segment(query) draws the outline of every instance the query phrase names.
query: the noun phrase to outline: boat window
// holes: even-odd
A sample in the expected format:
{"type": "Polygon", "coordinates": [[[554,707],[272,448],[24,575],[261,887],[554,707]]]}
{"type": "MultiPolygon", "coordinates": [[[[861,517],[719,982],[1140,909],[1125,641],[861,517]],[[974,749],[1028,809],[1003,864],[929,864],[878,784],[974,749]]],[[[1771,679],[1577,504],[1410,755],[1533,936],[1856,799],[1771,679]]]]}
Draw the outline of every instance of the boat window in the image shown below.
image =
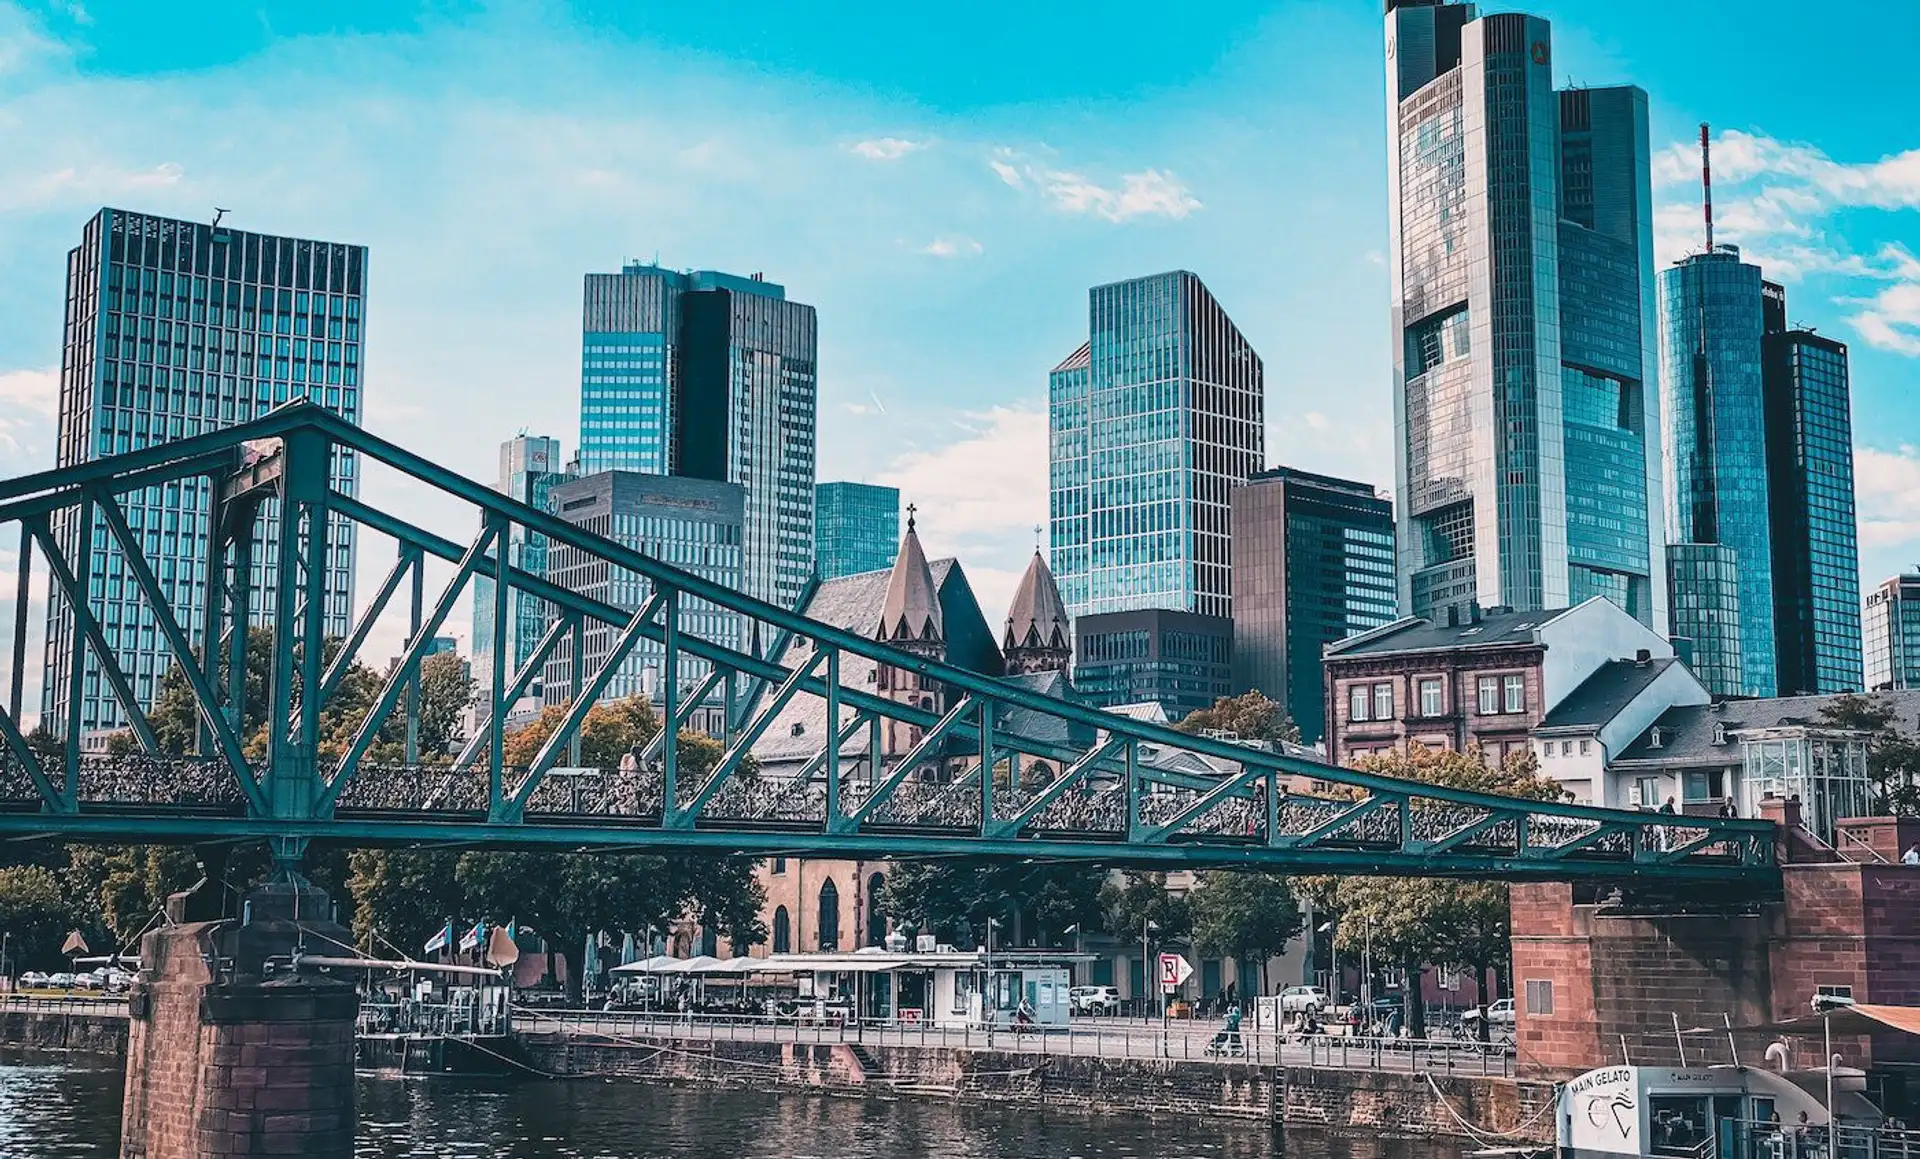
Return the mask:
{"type": "Polygon", "coordinates": [[[1708,1137],[1709,1132],[1706,1099],[1700,1096],[1654,1096],[1649,1099],[1648,1125],[1650,1129],[1649,1148],[1652,1155],[1692,1155],[1697,1153],[1708,1137]]]}

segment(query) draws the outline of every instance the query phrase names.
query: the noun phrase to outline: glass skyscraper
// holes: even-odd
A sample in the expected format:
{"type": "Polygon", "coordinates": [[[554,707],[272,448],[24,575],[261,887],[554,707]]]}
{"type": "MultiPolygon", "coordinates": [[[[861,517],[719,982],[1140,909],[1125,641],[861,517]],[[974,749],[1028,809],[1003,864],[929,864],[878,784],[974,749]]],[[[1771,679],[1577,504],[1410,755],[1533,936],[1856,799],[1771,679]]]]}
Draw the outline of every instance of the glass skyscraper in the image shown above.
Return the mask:
{"type": "MultiPolygon", "coordinates": [[[[553,485],[565,479],[560,440],[548,437],[521,435],[501,444],[499,473],[495,489],[506,496],[542,510],[551,511],[550,494],[553,485]]],[[[545,601],[516,588],[508,593],[505,668],[509,685],[522,664],[531,656],[546,628],[545,601]]],[[[492,660],[494,629],[494,590],[492,578],[477,575],[473,581],[473,636],[471,649],[477,698],[485,703],[492,693],[492,660]]],[[[508,565],[544,577],[549,544],[546,537],[516,523],[509,528],[508,565]]],[[[537,677],[529,693],[536,696],[541,692],[537,677]]]]}
{"type": "Polygon", "coordinates": [[[1903,574],[1888,578],[1866,596],[1862,618],[1864,649],[1864,685],[1869,692],[1920,688],[1920,574],[1903,574]]]}
{"type": "Polygon", "coordinates": [[[1861,689],[1863,676],[1860,585],[1847,346],[1832,339],[1785,325],[1784,290],[1768,287],[1779,310],[1770,309],[1762,350],[1779,696],[1829,694],[1861,689]]]}
{"type": "Polygon", "coordinates": [[[580,472],[626,470],[738,483],[746,495],[741,590],[791,609],[812,577],[817,395],[817,334],[814,308],[787,300],[783,287],[761,279],[708,271],[679,272],[633,262],[617,274],[590,274],[584,279],[580,472]]]}
{"type": "Polygon", "coordinates": [[[1661,492],[1661,462],[1648,440],[1659,429],[1647,96],[1635,87],[1553,90],[1549,23],[1515,12],[1479,17],[1472,4],[1389,0],[1386,21],[1396,429],[1400,606],[1421,616],[1462,604],[1550,609],[1604,594],[1656,629],[1666,627],[1664,536],[1654,510],[1661,492]]]}
{"type": "Polygon", "coordinates": [[[815,495],[815,561],[820,580],[828,580],[852,574],[892,568],[900,539],[900,491],[894,487],[842,481],[817,484],[815,495]]]}
{"type": "MultiPolygon", "coordinates": [[[[738,589],[745,564],[744,540],[745,490],[738,484],[613,470],[552,483],[549,500],[559,517],[633,550],[716,583],[738,589]]],[[[635,574],[561,542],[547,547],[547,577],[564,588],[636,612],[652,594],[651,585],[635,574]]],[[[600,696],[603,701],[645,694],[657,702],[661,694],[663,648],[652,640],[639,641],[600,696]]],[[[743,647],[741,620],[735,613],[689,596],[680,603],[680,631],[712,641],[743,647]]],[[[548,705],[566,703],[574,694],[572,636],[562,639],[544,667],[543,698],[548,705]]],[[[609,657],[621,627],[589,620],[582,659],[586,679],[609,657]]],[[[706,661],[683,658],[679,678],[682,685],[708,671],[706,661]]]]}
{"type": "Polygon", "coordinates": [[[1191,712],[1209,707],[1231,691],[1234,625],[1224,617],[1161,609],[1146,609],[1123,612],[1090,614],[1074,618],[1074,685],[1077,693],[1096,708],[1156,702],[1176,721],[1191,712]]]}
{"type": "Polygon", "coordinates": [[[1159,608],[1224,618],[1231,615],[1229,490],[1261,467],[1264,453],[1264,374],[1261,360],[1197,275],[1177,271],[1095,287],[1089,293],[1090,339],[1052,372],[1049,383],[1051,557],[1063,599],[1072,616],[1159,608]]]}
{"type": "Polygon", "coordinates": [[[1306,743],[1315,743],[1324,731],[1323,649],[1328,644],[1394,621],[1397,607],[1393,506],[1370,485],[1282,467],[1258,473],[1232,492],[1234,563],[1232,571],[1234,691],[1256,690],[1284,704],[1306,743]]]}
{"type": "Polygon", "coordinates": [[[1661,272],[1661,363],[1667,396],[1665,436],[1667,530],[1674,552],[1691,545],[1716,545],[1726,551],[1726,567],[1674,567],[1672,636],[1691,641],[1696,673],[1714,695],[1774,696],[1776,690],[1773,574],[1761,360],[1763,310],[1761,270],[1741,260],[1736,248],[1722,245],[1713,252],[1692,255],[1661,272]],[[1734,581],[1738,613],[1726,619],[1728,579],[1734,581]]]}
{"type": "MultiPolygon", "coordinates": [[[[56,461],[62,468],[229,426],[297,398],[323,405],[357,425],[363,412],[362,355],[367,250],[361,246],[274,236],[108,208],[89,221],[68,260],[56,461]]],[[[175,664],[117,546],[97,519],[84,546],[71,518],[56,519],[53,532],[70,562],[87,561],[89,603],[139,706],[150,709],[160,677],[175,664]]],[[[119,497],[125,515],[191,643],[199,647],[206,596],[196,579],[204,572],[211,496],[207,480],[168,483],[119,497]]],[[[119,729],[126,719],[91,650],[86,653],[78,702],[69,699],[74,624],[71,606],[56,594],[49,602],[43,720],[59,735],[119,729]]],[[[337,518],[331,524],[325,580],[325,633],[344,637],[352,614],[353,525],[337,518]]],[[[277,503],[268,499],[255,540],[255,585],[264,584],[278,552],[277,503]]],[[[353,454],[344,451],[333,465],[333,486],[356,496],[360,474],[353,454]]],[[[271,623],[272,599],[254,600],[254,622],[271,623]]]]}

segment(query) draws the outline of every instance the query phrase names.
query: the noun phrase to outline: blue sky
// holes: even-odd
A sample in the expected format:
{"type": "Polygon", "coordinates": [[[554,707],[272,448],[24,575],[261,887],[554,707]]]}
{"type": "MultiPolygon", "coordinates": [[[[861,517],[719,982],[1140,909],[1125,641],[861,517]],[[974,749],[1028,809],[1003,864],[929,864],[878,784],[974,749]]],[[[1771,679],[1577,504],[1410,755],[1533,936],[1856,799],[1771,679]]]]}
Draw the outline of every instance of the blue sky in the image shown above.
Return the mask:
{"type": "MultiPolygon", "coordinates": [[[[463,472],[490,478],[499,441],[523,428],[576,442],[580,275],[634,258],[768,275],[821,312],[821,477],[892,481],[919,503],[930,550],[961,553],[994,618],[1045,516],[1045,372],[1083,338],[1088,285],[1175,267],[1200,273],[1266,359],[1270,460],[1391,484],[1382,41],[1378,0],[1064,4],[719,3],[156,3],[151,0],[0,2],[0,471],[48,464],[64,255],[100,204],[203,218],[218,204],[242,227],[370,245],[368,425],[463,472]]],[[[1869,43],[1892,46],[1920,36],[1920,7],[1833,0],[1811,21],[1799,3],[1542,2],[1529,9],[1554,20],[1559,80],[1640,84],[1652,93],[1663,259],[1698,243],[1690,142],[1701,119],[1714,122],[1720,228],[1789,284],[1793,316],[1852,344],[1865,571],[1871,580],[1920,559],[1920,258],[1920,158],[1907,95],[1869,43]]]]}

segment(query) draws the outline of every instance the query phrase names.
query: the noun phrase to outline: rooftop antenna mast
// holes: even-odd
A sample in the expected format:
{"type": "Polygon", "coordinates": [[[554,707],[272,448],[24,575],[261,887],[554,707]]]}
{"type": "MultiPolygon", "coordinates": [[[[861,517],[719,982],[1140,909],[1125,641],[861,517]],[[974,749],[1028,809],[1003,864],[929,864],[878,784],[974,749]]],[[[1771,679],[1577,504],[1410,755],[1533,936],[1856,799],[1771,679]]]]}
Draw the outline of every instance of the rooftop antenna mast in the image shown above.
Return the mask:
{"type": "Polygon", "coordinates": [[[1700,126],[1700,141],[1702,168],[1703,202],[1706,248],[1706,253],[1714,253],[1709,124],[1703,121],[1700,126]]]}

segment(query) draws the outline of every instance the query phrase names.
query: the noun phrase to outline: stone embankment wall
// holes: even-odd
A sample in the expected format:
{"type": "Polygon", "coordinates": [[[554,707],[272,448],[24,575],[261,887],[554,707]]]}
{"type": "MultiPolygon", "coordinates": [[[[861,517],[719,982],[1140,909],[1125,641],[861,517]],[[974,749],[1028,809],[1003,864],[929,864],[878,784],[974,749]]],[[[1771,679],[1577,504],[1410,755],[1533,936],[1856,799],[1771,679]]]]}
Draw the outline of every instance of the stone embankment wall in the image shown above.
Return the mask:
{"type": "Polygon", "coordinates": [[[100,1011],[0,1008],[0,1046],[21,1046],[123,1057],[128,1041],[128,1022],[124,1006],[116,1004],[110,1009],[100,1011]]]}
{"type": "Polygon", "coordinates": [[[1437,1076],[1366,1070],[1337,1070],[1173,1060],[1038,1056],[1033,1054],[929,1048],[687,1040],[604,1040],[591,1036],[535,1035],[523,1040],[529,1062],[556,1076],[592,1075],[741,1087],[797,1089],[869,1097],[935,1097],[1106,1113],[1230,1117],[1262,1122],[1419,1135],[1467,1137],[1462,1120],[1483,1132],[1515,1132],[1514,1142],[1552,1142],[1554,1086],[1495,1077],[1437,1076]]]}

